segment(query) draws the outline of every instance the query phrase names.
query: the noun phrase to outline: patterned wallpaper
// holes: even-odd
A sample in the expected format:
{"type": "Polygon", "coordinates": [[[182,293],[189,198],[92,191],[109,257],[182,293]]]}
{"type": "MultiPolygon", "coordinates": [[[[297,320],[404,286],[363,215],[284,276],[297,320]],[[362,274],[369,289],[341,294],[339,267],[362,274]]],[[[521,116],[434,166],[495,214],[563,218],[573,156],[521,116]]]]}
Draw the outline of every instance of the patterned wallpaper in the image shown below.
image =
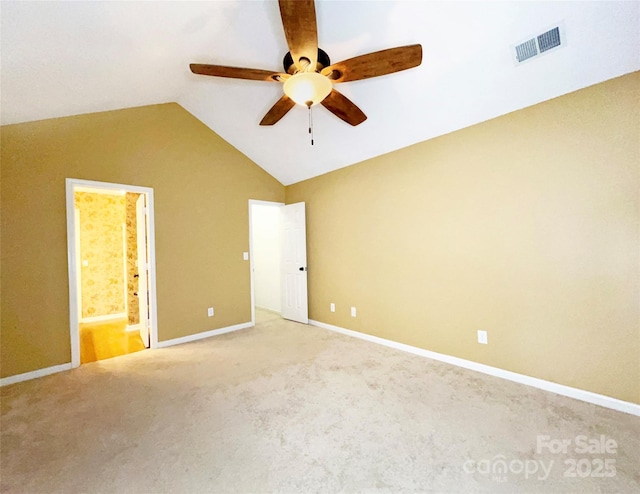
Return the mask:
{"type": "Polygon", "coordinates": [[[82,306],[82,318],[125,313],[124,286],[124,268],[123,225],[125,221],[125,196],[84,192],[75,192],[75,202],[80,214],[80,243],[82,306]]]}
{"type": "Polygon", "coordinates": [[[126,192],[126,228],[127,242],[126,246],[127,250],[127,295],[128,317],[128,324],[133,325],[139,323],[139,304],[138,297],[134,295],[138,288],[138,278],[134,277],[139,271],[136,265],[137,257],[137,233],[136,210],[136,204],[139,194],[126,192]]]}

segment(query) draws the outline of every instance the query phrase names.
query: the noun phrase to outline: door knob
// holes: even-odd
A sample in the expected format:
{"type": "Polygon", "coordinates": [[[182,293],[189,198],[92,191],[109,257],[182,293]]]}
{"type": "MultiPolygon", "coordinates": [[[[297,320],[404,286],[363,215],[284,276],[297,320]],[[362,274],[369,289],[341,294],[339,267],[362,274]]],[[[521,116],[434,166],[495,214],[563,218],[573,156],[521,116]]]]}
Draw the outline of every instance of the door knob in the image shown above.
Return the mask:
{"type": "Polygon", "coordinates": [[[134,278],[138,278],[139,276],[139,274],[134,274],[133,276],[134,278]]]}
{"type": "Polygon", "coordinates": [[[134,292],[133,294],[134,296],[138,296],[138,292],[134,292]]]}
{"type": "Polygon", "coordinates": [[[307,271],[307,268],[305,267],[301,267],[300,266],[299,271],[307,271]]]}

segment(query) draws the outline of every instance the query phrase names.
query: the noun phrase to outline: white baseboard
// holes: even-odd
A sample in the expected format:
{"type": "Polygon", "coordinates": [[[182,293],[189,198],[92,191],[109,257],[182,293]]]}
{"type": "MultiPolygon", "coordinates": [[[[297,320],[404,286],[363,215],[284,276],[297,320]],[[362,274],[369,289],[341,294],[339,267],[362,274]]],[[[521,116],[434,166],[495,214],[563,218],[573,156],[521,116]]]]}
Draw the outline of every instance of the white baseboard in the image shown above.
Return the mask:
{"type": "Polygon", "coordinates": [[[397,342],[309,319],[309,324],[350,336],[435,360],[523,384],[551,392],[640,417],[640,405],[584,390],[524,375],[479,363],[427,350],[397,342]]]}
{"type": "MultiPolygon", "coordinates": [[[[584,390],[567,386],[467,360],[435,352],[355,331],[309,319],[309,324],[353,337],[417,355],[508,380],[608,408],[640,417],[640,405],[584,390]]],[[[248,322],[170,340],[158,342],[157,349],[190,342],[247,328],[252,327],[252,323],[248,322]]],[[[72,369],[71,363],[66,363],[0,379],[0,387],[72,369]]]]}
{"type": "Polygon", "coordinates": [[[126,330],[127,331],[131,331],[131,332],[135,331],[139,331],[141,327],[141,324],[139,323],[132,325],[127,325],[126,330]]]}
{"type": "MultiPolygon", "coordinates": [[[[155,348],[162,348],[198,340],[230,332],[248,328],[254,325],[250,322],[195,334],[170,340],[159,342],[155,348]]],[[[0,387],[20,382],[37,378],[56,373],[72,369],[72,363],[67,363],[17,375],[10,376],[0,379],[0,387]]]]}
{"type": "Polygon", "coordinates": [[[0,379],[0,387],[24,381],[46,376],[52,374],[72,369],[71,363],[67,363],[63,364],[45,368],[21,374],[6,377],[0,379]]]}
{"type": "Polygon", "coordinates": [[[222,328],[203,332],[178,338],[158,342],[156,348],[163,348],[190,342],[239,330],[248,328],[253,326],[252,322],[248,322],[222,328]]]}
{"type": "Polygon", "coordinates": [[[123,319],[127,318],[127,313],[118,313],[116,314],[104,315],[81,318],[79,322],[82,323],[90,323],[106,321],[118,319],[123,319]]]}

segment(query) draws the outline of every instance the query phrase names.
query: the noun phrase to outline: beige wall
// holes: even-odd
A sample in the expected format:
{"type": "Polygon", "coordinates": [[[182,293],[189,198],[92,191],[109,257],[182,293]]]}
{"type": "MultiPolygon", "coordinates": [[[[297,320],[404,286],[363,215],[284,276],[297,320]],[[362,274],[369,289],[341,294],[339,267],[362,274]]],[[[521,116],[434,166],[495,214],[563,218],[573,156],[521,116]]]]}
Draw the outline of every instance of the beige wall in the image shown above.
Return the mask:
{"type": "Polygon", "coordinates": [[[65,177],[150,187],[154,188],[159,340],[165,340],[249,321],[251,317],[249,263],[242,258],[242,251],[248,251],[248,202],[249,198],[283,202],[284,187],[175,103],[6,126],[1,128],[1,193],[2,225],[1,266],[2,278],[1,377],[70,362],[69,311],[65,203],[65,177]],[[206,308],[215,306],[216,316],[208,319],[206,308]]]}
{"type": "Polygon", "coordinates": [[[125,195],[102,194],[86,192],[75,192],[75,205],[80,217],[80,232],[81,288],[81,313],[83,318],[120,314],[125,314],[124,275],[124,244],[123,225],[125,221],[125,195]]]}
{"type": "Polygon", "coordinates": [[[640,74],[635,73],[552,100],[457,132],[287,187],[287,203],[307,201],[310,318],[331,324],[640,404],[639,254],[640,74]],[[476,330],[488,330],[489,345],[477,344],[476,330]],[[350,318],[349,306],[357,306],[357,318],[350,318]],[[336,314],[329,311],[331,301],[337,305],[336,314]]]}

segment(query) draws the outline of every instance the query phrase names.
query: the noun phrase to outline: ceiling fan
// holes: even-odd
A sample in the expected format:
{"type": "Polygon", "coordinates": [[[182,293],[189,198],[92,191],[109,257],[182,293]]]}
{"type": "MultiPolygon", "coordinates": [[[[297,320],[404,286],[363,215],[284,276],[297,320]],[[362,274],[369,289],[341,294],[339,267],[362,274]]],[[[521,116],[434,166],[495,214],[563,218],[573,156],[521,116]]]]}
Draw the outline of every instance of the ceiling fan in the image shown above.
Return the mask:
{"type": "Polygon", "coordinates": [[[355,57],[333,64],[326,53],[318,47],[316,14],[313,0],[279,0],[280,13],[289,50],[283,59],[284,72],[275,72],[266,70],[203,64],[190,64],[190,68],[193,73],[202,75],[283,83],[284,94],[267,113],[261,121],[259,125],[274,125],[297,103],[310,108],[319,103],[348,124],[355,126],[366,120],[366,115],[351,101],[334,88],[334,84],[380,76],[404,70],[420,65],[422,58],[422,47],[418,44],[387,49],[355,57]]]}

